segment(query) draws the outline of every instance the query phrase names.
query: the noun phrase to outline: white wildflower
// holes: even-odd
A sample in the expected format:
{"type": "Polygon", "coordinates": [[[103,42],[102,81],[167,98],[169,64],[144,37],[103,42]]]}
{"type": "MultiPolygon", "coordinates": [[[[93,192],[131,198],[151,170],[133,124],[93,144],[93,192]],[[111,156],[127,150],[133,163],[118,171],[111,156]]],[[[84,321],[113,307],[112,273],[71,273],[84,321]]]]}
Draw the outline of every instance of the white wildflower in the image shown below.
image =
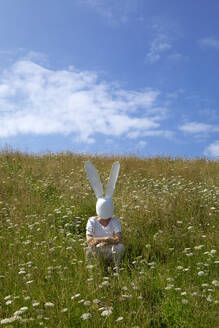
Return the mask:
{"type": "Polygon", "coordinates": [[[91,316],[91,314],[89,313],[85,313],[81,315],[81,319],[84,320],[86,320],[90,318],[91,316]]]}
{"type": "Polygon", "coordinates": [[[89,301],[84,301],[84,305],[86,306],[90,306],[91,304],[91,302],[89,301]]]}
{"type": "Polygon", "coordinates": [[[213,280],[212,283],[212,285],[219,287],[219,281],[215,280],[213,280]]]}
{"type": "Polygon", "coordinates": [[[127,298],[125,299],[132,298],[132,295],[126,294],[121,295],[122,298],[127,298]]]}
{"type": "Polygon", "coordinates": [[[88,269],[92,269],[96,266],[92,265],[87,265],[86,268],[88,269]]]}
{"type": "Polygon", "coordinates": [[[1,320],[0,323],[1,324],[3,324],[1,325],[11,323],[19,319],[19,317],[15,317],[17,316],[13,317],[7,318],[1,320]]]}
{"type": "Polygon", "coordinates": [[[194,247],[195,250],[199,250],[205,246],[203,245],[199,245],[194,247]]]}
{"type": "Polygon", "coordinates": [[[51,302],[47,302],[43,305],[46,307],[54,307],[55,305],[55,304],[51,302]]]}
{"type": "Polygon", "coordinates": [[[24,296],[24,300],[29,300],[30,298],[30,296],[26,296],[25,298],[24,296]]]}
{"type": "Polygon", "coordinates": [[[112,308],[111,307],[109,308],[104,310],[101,314],[101,316],[109,316],[112,312],[112,308]]]}
{"type": "Polygon", "coordinates": [[[38,306],[40,303],[38,302],[33,302],[32,305],[34,307],[38,306]]]}
{"type": "Polygon", "coordinates": [[[168,290],[173,289],[171,288],[175,286],[173,284],[170,284],[166,286],[165,289],[166,290],[168,290]]]}
{"type": "Polygon", "coordinates": [[[76,294],[70,298],[73,300],[76,298],[77,298],[81,295],[79,294],[80,293],[76,294]]]}
{"type": "Polygon", "coordinates": [[[204,271],[199,271],[198,274],[198,276],[203,276],[205,274],[204,271]]]}
{"type": "Polygon", "coordinates": [[[116,320],[116,322],[122,321],[124,318],[122,317],[118,317],[116,320]]]}
{"type": "Polygon", "coordinates": [[[100,300],[99,299],[95,299],[94,298],[93,303],[96,304],[100,303],[100,300]]]}
{"type": "Polygon", "coordinates": [[[182,303],[184,304],[188,304],[188,300],[186,299],[182,299],[182,303]]]}
{"type": "Polygon", "coordinates": [[[207,299],[208,302],[212,302],[212,296],[210,295],[208,295],[206,299],[207,299]]]}
{"type": "Polygon", "coordinates": [[[11,298],[11,295],[9,295],[5,297],[4,300],[7,300],[11,298]]]}
{"type": "Polygon", "coordinates": [[[28,307],[21,307],[18,311],[14,312],[14,316],[16,316],[16,317],[25,312],[28,310],[28,307]]]}

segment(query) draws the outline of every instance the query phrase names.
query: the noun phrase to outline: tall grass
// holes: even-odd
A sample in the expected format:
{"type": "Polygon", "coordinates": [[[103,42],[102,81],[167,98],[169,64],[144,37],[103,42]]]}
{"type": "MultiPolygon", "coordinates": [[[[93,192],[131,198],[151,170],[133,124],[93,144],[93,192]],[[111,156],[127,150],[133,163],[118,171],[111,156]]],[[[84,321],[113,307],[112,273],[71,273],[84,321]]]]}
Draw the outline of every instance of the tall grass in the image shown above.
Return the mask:
{"type": "Polygon", "coordinates": [[[202,159],[193,160],[165,158],[110,157],[86,156],[68,153],[37,155],[22,154],[18,152],[2,151],[0,157],[0,325],[7,327],[134,327],[152,327],[156,328],[185,327],[213,328],[218,326],[219,283],[218,232],[219,204],[219,162],[202,159]],[[88,217],[94,215],[96,200],[87,178],[83,165],[88,158],[96,165],[103,181],[107,180],[113,160],[119,160],[122,165],[114,196],[115,214],[120,219],[126,252],[118,274],[112,267],[107,271],[98,263],[87,263],[84,256],[85,240],[85,228],[88,217]]]}

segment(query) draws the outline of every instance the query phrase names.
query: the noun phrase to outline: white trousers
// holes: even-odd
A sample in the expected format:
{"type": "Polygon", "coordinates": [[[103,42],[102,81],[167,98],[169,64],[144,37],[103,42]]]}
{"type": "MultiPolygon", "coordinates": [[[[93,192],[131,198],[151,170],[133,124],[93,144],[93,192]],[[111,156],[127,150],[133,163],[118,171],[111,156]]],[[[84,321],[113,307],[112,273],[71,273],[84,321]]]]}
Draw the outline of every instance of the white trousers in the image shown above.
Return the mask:
{"type": "Polygon", "coordinates": [[[94,257],[98,258],[101,260],[110,261],[114,263],[117,267],[119,265],[122,258],[124,254],[125,250],[125,248],[123,244],[121,243],[110,245],[106,245],[102,243],[95,246],[88,246],[86,250],[86,258],[88,259],[94,257]]]}

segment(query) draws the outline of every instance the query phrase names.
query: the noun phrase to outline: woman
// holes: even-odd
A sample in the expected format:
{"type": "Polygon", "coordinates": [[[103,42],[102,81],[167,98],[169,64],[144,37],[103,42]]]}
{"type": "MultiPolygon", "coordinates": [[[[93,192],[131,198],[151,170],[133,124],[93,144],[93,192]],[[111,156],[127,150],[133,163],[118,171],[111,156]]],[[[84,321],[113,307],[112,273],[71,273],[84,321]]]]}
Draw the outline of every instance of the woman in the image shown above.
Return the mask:
{"type": "Polygon", "coordinates": [[[99,216],[89,217],[87,224],[86,231],[86,239],[89,246],[86,251],[87,258],[92,257],[97,257],[104,260],[108,262],[113,262],[117,266],[119,265],[122,257],[123,257],[125,249],[124,245],[122,243],[122,239],[121,228],[119,220],[115,217],[111,217],[106,219],[99,216]]]}

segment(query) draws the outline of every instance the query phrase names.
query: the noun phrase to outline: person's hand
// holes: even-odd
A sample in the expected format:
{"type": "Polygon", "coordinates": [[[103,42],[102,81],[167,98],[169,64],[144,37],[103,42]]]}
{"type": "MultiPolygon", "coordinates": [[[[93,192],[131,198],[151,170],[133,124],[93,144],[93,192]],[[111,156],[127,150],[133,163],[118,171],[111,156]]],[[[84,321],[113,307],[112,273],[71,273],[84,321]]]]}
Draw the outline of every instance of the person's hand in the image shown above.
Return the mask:
{"type": "Polygon", "coordinates": [[[108,237],[105,237],[105,241],[109,244],[111,244],[115,242],[115,238],[110,236],[106,236],[108,237]]]}

